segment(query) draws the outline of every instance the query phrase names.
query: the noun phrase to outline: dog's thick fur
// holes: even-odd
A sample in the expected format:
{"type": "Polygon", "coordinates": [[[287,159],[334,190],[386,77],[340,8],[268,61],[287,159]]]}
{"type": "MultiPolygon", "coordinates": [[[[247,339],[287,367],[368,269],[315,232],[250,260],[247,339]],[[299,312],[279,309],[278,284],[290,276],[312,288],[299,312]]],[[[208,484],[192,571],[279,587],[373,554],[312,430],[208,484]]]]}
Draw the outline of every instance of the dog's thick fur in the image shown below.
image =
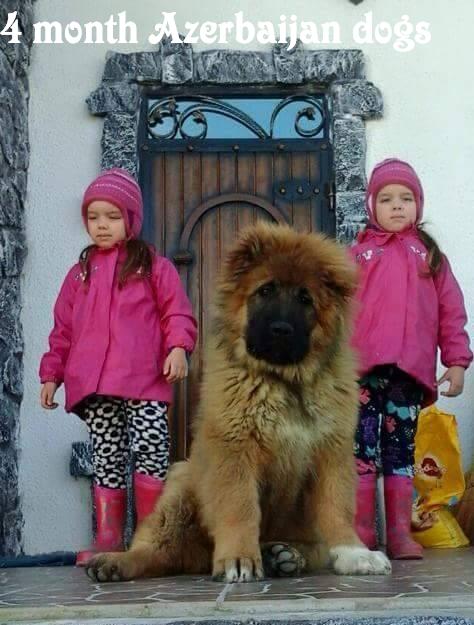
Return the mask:
{"type": "Polygon", "coordinates": [[[355,283],[354,271],[343,247],[319,235],[299,234],[289,228],[260,223],[244,232],[228,256],[217,288],[215,321],[206,352],[200,404],[194,423],[194,439],[188,461],[176,463],[171,469],[164,493],[152,514],[138,528],[129,552],[100,554],[89,563],[88,573],[93,579],[104,581],[179,574],[211,574],[226,581],[246,581],[263,577],[261,543],[284,542],[303,555],[308,572],[324,564],[329,556],[337,573],[388,573],[391,567],[383,554],[364,549],[353,529],[355,478],[352,444],[358,405],[358,396],[353,356],[347,343],[350,326],[350,303],[355,283]]]}

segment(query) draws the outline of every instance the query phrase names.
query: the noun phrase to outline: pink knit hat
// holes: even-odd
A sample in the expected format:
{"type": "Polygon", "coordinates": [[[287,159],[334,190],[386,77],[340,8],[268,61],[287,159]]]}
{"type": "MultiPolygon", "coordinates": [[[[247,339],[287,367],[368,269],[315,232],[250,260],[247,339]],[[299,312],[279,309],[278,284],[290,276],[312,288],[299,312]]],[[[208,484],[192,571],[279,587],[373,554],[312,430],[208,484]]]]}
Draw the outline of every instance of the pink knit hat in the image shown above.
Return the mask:
{"type": "Polygon", "coordinates": [[[119,208],[125,221],[126,232],[128,237],[133,238],[137,238],[141,230],[143,219],[143,202],[141,190],[137,182],[126,170],[119,168],[112,168],[101,173],[88,187],[85,192],[82,204],[82,214],[84,222],[87,228],[87,207],[94,201],[98,200],[107,201],[113,204],[119,208]]]}
{"type": "Polygon", "coordinates": [[[374,212],[377,195],[382,188],[390,184],[401,184],[409,188],[414,194],[417,211],[417,217],[416,224],[422,220],[423,213],[424,195],[422,185],[415,171],[407,162],[394,158],[389,158],[382,161],[375,166],[370,177],[366,194],[366,209],[371,223],[377,224],[376,217],[374,212]]]}

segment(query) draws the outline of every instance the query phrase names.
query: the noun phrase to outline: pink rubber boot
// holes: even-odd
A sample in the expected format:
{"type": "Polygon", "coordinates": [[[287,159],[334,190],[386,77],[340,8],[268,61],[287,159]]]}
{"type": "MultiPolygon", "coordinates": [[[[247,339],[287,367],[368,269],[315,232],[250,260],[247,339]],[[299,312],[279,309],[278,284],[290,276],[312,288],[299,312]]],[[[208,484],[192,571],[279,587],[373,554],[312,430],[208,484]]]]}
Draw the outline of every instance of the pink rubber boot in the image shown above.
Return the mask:
{"type": "Polygon", "coordinates": [[[164,482],[157,478],[139,473],[135,472],[133,477],[134,481],[134,493],[137,525],[152,512],[156,504],[162,493],[164,486],[164,482]]]}
{"type": "Polygon", "coordinates": [[[375,524],[376,500],[376,473],[370,473],[358,476],[358,483],[356,495],[356,504],[355,527],[357,533],[360,539],[368,548],[372,550],[376,549],[377,544],[375,524]]]}
{"type": "Polygon", "coordinates": [[[126,489],[113,488],[109,488],[98,486],[93,486],[93,493],[96,515],[96,534],[94,542],[91,549],[79,552],[76,559],[76,566],[84,566],[95,554],[100,552],[123,551],[123,534],[126,512],[126,489]]]}
{"type": "Polygon", "coordinates": [[[411,478],[404,476],[395,476],[385,476],[384,483],[385,507],[387,535],[387,554],[390,559],[423,559],[423,547],[413,540],[410,533],[412,508],[413,488],[411,478]]]}

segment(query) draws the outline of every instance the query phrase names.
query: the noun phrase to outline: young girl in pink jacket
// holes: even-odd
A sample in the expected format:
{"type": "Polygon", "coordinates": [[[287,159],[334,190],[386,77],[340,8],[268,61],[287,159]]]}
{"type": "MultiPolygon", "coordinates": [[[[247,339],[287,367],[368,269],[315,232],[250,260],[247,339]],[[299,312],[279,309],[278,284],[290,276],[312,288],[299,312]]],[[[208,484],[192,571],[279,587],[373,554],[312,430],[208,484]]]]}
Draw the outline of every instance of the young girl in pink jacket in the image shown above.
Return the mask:
{"type": "Polygon", "coordinates": [[[122,537],[126,510],[126,475],[129,453],[135,457],[134,488],[137,522],[141,521],[152,509],[162,490],[168,467],[169,445],[167,409],[172,397],[172,383],[187,376],[187,355],[193,351],[196,339],[196,322],[178,274],[171,262],[160,256],[146,243],[138,238],[143,220],[142,193],[134,178],[124,170],[116,168],[104,172],[89,185],[83,198],[82,217],[92,243],[81,254],[79,260],[67,274],[54,307],[54,327],[49,337],[49,350],[42,358],[40,367],[41,405],[47,409],[57,408],[54,398],[57,388],[64,382],[67,411],[76,413],[86,421],[93,445],[93,494],[96,513],[96,539],[92,549],[78,554],[77,565],[84,565],[95,551],[114,551],[123,549],[122,537]]]}
{"type": "Polygon", "coordinates": [[[357,495],[356,528],[361,539],[369,548],[376,548],[375,511],[376,475],[379,470],[384,474],[384,484],[388,555],[393,559],[417,559],[422,557],[422,548],[410,536],[414,464],[414,441],[420,408],[436,401],[438,385],[447,382],[450,386],[440,394],[450,397],[458,395],[463,391],[464,373],[472,359],[468,337],[464,327],[467,321],[462,293],[447,260],[432,237],[427,234],[420,223],[423,215],[423,189],[417,174],[408,163],[392,158],[379,163],[372,172],[366,195],[366,206],[369,222],[351,250],[359,269],[358,306],[353,343],[359,356],[360,370],[360,410],[355,442],[355,453],[359,479],[357,495]],[[443,364],[447,369],[440,379],[436,382],[436,364],[438,346],[443,364]]]}

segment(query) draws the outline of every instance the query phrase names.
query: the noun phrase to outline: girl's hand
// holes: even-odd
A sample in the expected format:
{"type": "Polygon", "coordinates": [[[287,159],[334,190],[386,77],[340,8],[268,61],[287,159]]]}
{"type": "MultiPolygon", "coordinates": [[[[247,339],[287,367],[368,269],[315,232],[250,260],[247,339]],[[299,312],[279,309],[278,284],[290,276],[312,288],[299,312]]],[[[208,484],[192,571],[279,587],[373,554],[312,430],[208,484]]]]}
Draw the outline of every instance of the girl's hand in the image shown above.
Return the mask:
{"type": "Polygon", "coordinates": [[[46,409],[55,409],[58,407],[58,403],[54,402],[54,396],[58,386],[55,382],[47,382],[42,385],[41,390],[40,396],[41,406],[46,409]]]}
{"type": "Polygon", "coordinates": [[[188,367],[185,349],[178,347],[171,350],[165,361],[163,369],[163,373],[168,383],[172,383],[187,377],[188,371],[188,367]]]}
{"type": "Polygon", "coordinates": [[[447,391],[440,391],[442,396],[450,397],[454,397],[459,395],[463,392],[465,370],[464,367],[458,366],[452,366],[447,369],[444,374],[437,382],[438,386],[443,383],[447,381],[450,383],[449,387],[447,391]]]}

